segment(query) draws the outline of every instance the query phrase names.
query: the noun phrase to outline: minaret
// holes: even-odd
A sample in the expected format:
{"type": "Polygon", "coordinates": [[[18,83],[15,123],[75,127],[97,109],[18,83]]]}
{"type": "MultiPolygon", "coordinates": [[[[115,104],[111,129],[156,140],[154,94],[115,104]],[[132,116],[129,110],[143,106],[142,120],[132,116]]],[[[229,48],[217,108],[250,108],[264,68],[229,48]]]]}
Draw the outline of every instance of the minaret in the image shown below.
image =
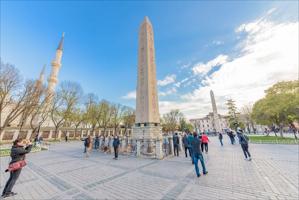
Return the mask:
{"type": "Polygon", "coordinates": [[[216,132],[220,132],[221,130],[221,128],[218,114],[217,109],[216,103],[215,100],[214,94],[212,90],[210,90],[211,104],[212,102],[213,115],[214,127],[216,131],[216,132]]]}
{"type": "Polygon", "coordinates": [[[48,80],[48,83],[47,94],[51,96],[53,93],[54,95],[55,88],[57,84],[58,80],[57,78],[58,76],[59,71],[61,66],[61,62],[63,50],[64,37],[64,33],[63,32],[62,37],[56,51],[56,55],[51,64],[52,68],[51,74],[48,80]]]}
{"type": "Polygon", "coordinates": [[[45,74],[44,76],[45,70],[46,65],[44,65],[41,72],[40,73],[39,79],[36,81],[36,87],[39,89],[41,89],[44,81],[44,78],[45,74]]]}
{"type": "Polygon", "coordinates": [[[156,73],[155,54],[154,42],[153,29],[152,25],[148,17],[145,17],[141,25],[139,33],[138,61],[138,76],[137,80],[136,101],[136,114],[135,125],[133,128],[133,132],[132,137],[137,140],[137,156],[141,156],[161,159],[163,157],[162,148],[162,134],[160,124],[160,118],[158,101],[156,73]]]}

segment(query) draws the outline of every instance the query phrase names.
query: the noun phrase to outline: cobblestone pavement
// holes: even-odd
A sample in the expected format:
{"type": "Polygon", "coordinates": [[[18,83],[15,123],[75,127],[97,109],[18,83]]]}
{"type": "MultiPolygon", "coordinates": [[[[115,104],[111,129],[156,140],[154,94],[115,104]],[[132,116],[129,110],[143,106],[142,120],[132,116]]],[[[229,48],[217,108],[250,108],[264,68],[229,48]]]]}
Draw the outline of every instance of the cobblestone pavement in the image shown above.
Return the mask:
{"type": "MultiPolygon", "coordinates": [[[[252,162],[244,160],[240,145],[231,145],[225,140],[224,148],[220,146],[216,138],[212,138],[209,147],[209,154],[204,154],[209,175],[196,178],[194,168],[189,158],[184,158],[182,151],[180,157],[173,157],[162,160],[140,159],[121,155],[119,160],[113,160],[111,155],[94,151],[90,158],[85,158],[82,153],[83,149],[82,142],[52,144],[50,150],[27,155],[28,164],[23,170],[21,175],[14,188],[18,195],[10,199],[127,199],[288,199],[298,199],[298,164],[299,145],[265,145],[251,144],[250,148],[253,158],[252,162]]],[[[7,165],[9,157],[1,157],[0,190],[2,191],[9,174],[3,172],[7,165]]]]}

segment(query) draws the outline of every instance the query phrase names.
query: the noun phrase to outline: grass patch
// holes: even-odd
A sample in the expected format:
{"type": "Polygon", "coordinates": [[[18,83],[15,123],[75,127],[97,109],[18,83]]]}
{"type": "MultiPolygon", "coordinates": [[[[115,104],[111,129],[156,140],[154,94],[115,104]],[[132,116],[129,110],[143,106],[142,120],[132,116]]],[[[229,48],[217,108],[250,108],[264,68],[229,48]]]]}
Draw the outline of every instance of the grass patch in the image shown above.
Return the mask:
{"type": "Polygon", "coordinates": [[[250,140],[251,143],[259,143],[264,144],[262,143],[269,144],[298,144],[298,140],[297,140],[293,138],[286,137],[282,137],[278,136],[279,137],[273,136],[248,136],[250,140]]]}
{"type": "MultiPolygon", "coordinates": [[[[9,148],[3,148],[1,149],[0,150],[0,157],[9,156],[10,156],[11,149],[9,148]]],[[[32,147],[30,154],[31,153],[37,152],[41,151],[46,150],[48,149],[43,147],[39,147],[35,146],[37,147],[32,147]]]]}

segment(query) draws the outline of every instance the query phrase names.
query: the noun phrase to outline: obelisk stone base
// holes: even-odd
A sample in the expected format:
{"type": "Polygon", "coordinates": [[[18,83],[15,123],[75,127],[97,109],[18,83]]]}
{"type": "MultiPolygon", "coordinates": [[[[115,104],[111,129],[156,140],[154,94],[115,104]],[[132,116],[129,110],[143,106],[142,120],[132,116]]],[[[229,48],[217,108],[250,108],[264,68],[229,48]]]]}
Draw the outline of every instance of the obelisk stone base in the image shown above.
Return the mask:
{"type": "Polygon", "coordinates": [[[137,154],[136,152],[137,157],[152,158],[161,159],[163,158],[162,139],[162,135],[161,126],[158,124],[143,124],[139,125],[136,125],[133,127],[132,138],[133,139],[137,141],[137,154]]]}

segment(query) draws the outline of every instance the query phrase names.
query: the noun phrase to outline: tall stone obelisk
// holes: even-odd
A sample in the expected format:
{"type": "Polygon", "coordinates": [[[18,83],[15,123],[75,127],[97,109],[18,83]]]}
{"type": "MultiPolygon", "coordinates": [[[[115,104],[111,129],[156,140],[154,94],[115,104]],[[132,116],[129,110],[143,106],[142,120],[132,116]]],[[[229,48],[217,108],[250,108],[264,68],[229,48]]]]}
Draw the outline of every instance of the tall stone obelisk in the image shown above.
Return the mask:
{"type": "MultiPolygon", "coordinates": [[[[136,112],[135,127],[133,128],[133,132],[132,137],[137,140],[137,145],[138,141],[140,146],[139,151],[139,155],[144,155],[149,157],[153,157],[153,153],[156,158],[162,158],[162,146],[160,149],[160,144],[156,144],[162,141],[162,134],[160,124],[160,118],[158,101],[157,86],[156,73],[155,54],[154,41],[153,28],[151,23],[148,17],[145,17],[141,25],[139,33],[138,61],[138,73],[136,99],[136,112]]],[[[137,147],[138,150],[138,144],[137,147]]]]}
{"type": "Polygon", "coordinates": [[[221,132],[220,122],[219,119],[219,115],[218,115],[216,103],[213,91],[211,90],[210,89],[211,104],[212,102],[213,115],[214,127],[216,131],[217,132],[221,132]]]}

